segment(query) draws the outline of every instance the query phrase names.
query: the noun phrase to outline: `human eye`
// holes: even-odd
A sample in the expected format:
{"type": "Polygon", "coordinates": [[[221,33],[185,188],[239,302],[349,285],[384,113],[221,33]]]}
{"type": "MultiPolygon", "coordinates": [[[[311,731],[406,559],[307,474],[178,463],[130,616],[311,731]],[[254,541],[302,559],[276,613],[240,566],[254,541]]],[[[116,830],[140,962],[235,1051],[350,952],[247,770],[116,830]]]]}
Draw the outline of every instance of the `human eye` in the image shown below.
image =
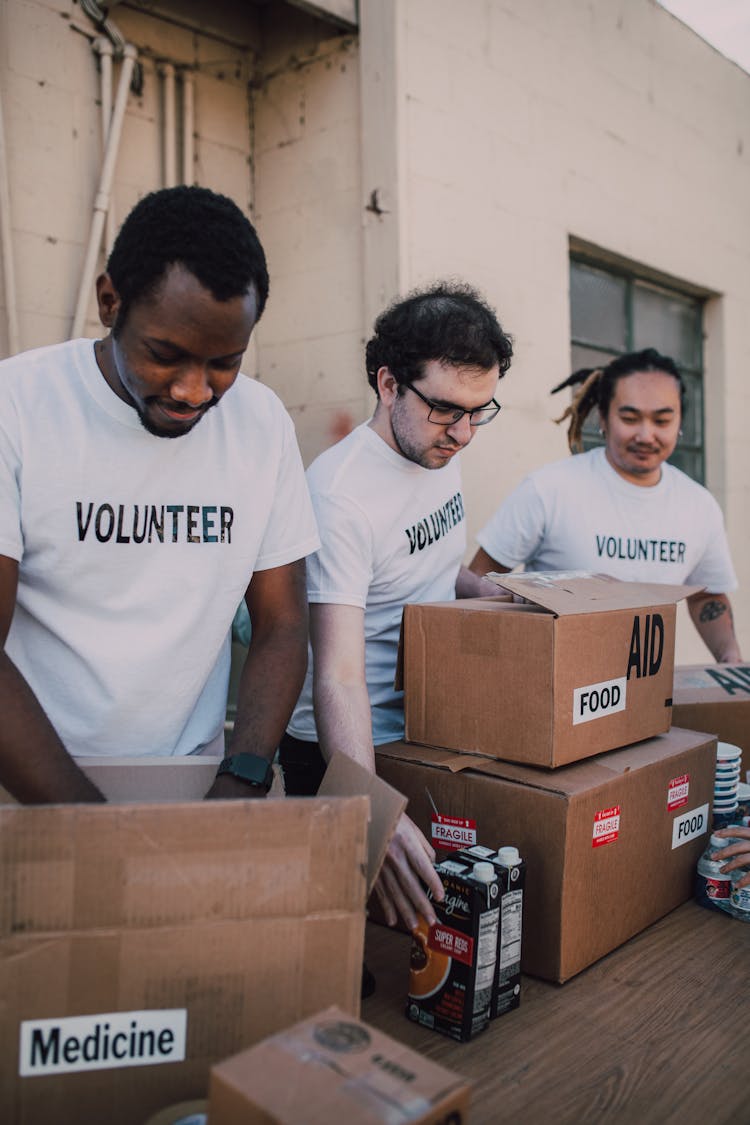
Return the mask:
{"type": "Polygon", "coordinates": [[[449,424],[458,421],[465,413],[463,409],[455,406],[436,404],[431,404],[431,412],[430,416],[432,421],[440,423],[445,423],[449,424]]]}
{"type": "Polygon", "coordinates": [[[172,366],[178,362],[178,357],[163,348],[153,346],[153,345],[146,343],[145,347],[147,353],[152,361],[157,365],[167,367],[172,366]]]}
{"type": "Polygon", "coordinates": [[[241,362],[242,356],[241,354],[237,355],[225,357],[220,357],[211,361],[211,366],[215,369],[221,371],[231,371],[237,368],[241,362]]]}

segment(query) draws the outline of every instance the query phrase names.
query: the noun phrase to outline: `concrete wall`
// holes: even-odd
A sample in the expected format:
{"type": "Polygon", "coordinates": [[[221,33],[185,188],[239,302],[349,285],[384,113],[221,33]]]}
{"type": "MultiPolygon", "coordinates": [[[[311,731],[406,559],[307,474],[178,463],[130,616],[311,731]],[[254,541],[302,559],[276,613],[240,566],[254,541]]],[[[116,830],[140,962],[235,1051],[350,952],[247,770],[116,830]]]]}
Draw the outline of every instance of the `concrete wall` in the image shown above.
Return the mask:
{"type": "MultiPolygon", "coordinates": [[[[706,320],[706,403],[708,484],[724,508],[742,591],[733,597],[743,651],[750,655],[750,445],[746,438],[750,389],[745,375],[750,351],[750,223],[750,78],[650,0],[410,0],[362,0],[363,104],[382,104],[385,94],[375,80],[378,52],[385,67],[396,65],[389,196],[391,215],[384,218],[379,240],[401,290],[444,274],[461,276],[484,290],[515,338],[516,358],[501,392],[505,412],[472,445],[463,462],[471,533],[528,470],[567,452],[564,435],[550,420],[559,410],[548,390],[569,371],[568,241],[574,237],[718,295],[709,302],[706,320]]],[[[681,622],[677,655],[682,661],[703,660],[707,652],[687,622],[681,622]]]]}

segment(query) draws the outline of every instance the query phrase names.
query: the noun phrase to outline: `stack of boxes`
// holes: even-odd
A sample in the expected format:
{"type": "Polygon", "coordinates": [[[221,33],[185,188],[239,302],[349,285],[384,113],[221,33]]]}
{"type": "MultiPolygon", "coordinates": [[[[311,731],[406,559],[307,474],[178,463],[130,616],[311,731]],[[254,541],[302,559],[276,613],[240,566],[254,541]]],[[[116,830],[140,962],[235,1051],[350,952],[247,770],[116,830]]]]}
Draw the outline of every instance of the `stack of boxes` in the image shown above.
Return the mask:
{"type": "Polygon", "coordinates": [[[439,851],[446,846],[516,844],[527,863],[522,970],[550,980],[565,981],[691,896],[694,869],[710,829],[716,738],[671,726],[676,603],[693,588],[619,582],[602,576],[511,574],[494,576],[505,597],[405,607],[400,670],[405,694],[406,741],[377,748],[378,772],[409,799],[409,814],[439,851]]]}

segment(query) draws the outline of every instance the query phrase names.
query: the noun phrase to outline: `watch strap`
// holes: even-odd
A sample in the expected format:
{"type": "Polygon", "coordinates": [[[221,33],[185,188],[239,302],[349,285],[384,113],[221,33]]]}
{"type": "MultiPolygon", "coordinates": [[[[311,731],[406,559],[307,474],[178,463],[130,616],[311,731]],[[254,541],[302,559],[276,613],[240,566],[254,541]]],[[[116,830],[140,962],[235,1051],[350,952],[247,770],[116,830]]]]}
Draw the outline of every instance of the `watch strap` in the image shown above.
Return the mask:
{"type": "Polygon", "coordinates": [[[252,786],[262,788],[268,793],[273,781],[273,768],[271,763],[263,757],[247,752],[241,752],[224,758],[217,771],[217,777],[228,774],[237,778],[252,786]]]}

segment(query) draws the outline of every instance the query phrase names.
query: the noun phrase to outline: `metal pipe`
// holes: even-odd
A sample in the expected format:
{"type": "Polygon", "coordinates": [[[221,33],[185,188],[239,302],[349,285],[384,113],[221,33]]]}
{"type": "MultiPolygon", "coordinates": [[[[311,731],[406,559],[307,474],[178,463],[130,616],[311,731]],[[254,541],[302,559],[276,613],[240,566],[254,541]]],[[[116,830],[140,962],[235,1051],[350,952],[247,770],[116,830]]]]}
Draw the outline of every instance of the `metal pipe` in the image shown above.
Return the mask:
{"type": "Polygon", "coordinates": [[[162,129],[163,139],[163,183],[165,187],[174,187],[177,182],[176,127],[175,69],[173,63],[165,62],[160,65],[160,71],[163,81],[163,125],[162,129]]]}
{"type": "Polygon", "coordinates": [[[10,212],[10,195],[8,177],[8,155],[5,137],[2,102],[0,97],[0,242],[2,246],[3,281],[6,308],[8,355],[16,354],[20,350],[17,306],[16,301],[15,274],[12,240],[12,230],[10,212]]]}
{"type": "MultiPolygon", "coordinates": [[[[93,43],[94,50],[100,55],[100,76],[102,133],[103,151],[105,151],[112,117],[112,63],[114,51],[112,44],[108,38],[100,35],[93,43]]],[[[105,244],[106,257],[110,254],[114,242],[116,230],[114,211],[111,202],[106,217],[105,244]]]]}
{"type": "Polygon", "coordinates": [[[195,176],[194,161],[194,79],[192,72],[185,70],[182,74],[183,93],[182,110],[182,157],[183,169],[182,180],[184,184],[193,185],[195,176]]]}
{"type": "Polygon", "coordinates": [[[109,208],[110,194],[123,126],[130,83],[137,56],[136,48],[130,44],[125,44],[124,55],[99,183],[94,205],[89,238],[70,338],[77,338],[82,333],[94,278],[106,215],[109,208]]]}

